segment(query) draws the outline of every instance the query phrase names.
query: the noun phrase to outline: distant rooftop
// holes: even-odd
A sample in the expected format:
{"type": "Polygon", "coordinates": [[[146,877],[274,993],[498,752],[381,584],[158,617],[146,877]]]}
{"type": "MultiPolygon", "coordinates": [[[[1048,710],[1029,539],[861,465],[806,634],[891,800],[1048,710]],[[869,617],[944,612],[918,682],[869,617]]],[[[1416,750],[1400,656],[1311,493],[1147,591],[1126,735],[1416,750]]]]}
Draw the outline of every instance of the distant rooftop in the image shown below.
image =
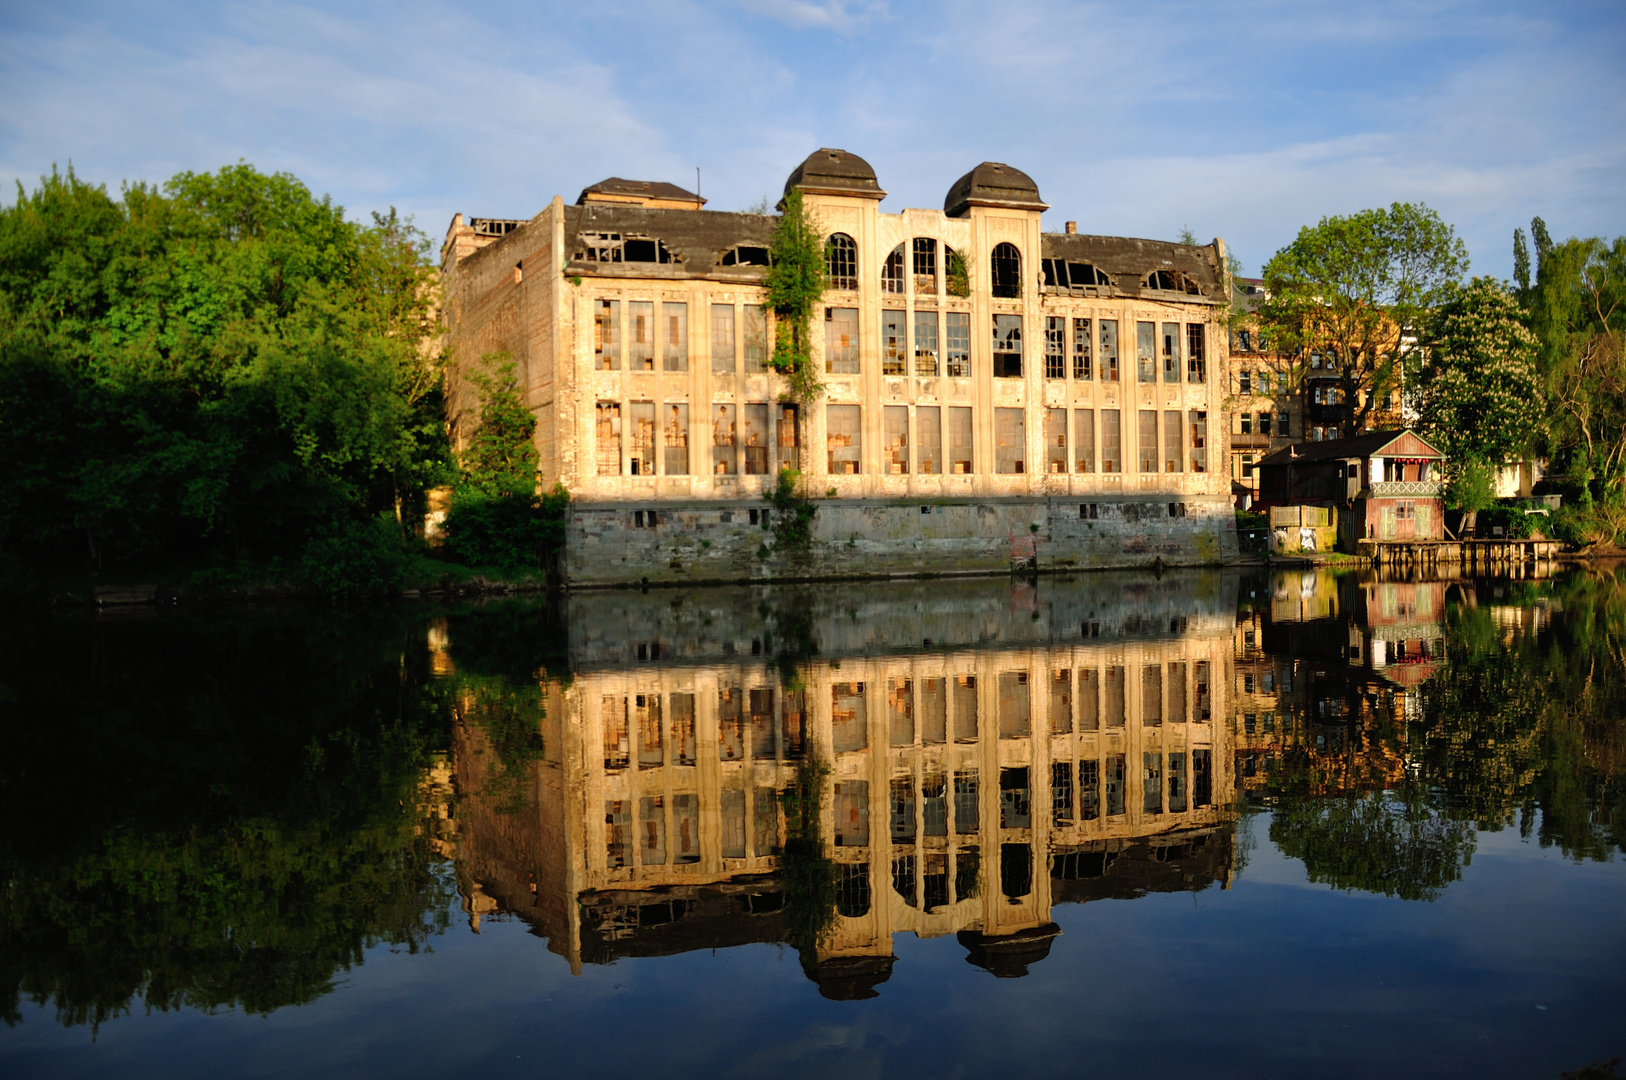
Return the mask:
{"type": "Polygon", "coordinates": [[[633,180],[611,177],[583,189],[576,202],[578,206],[593,202],[633,203],[639,205],[676,209],[676,204],[687,204],[689,208],[700,209],[706,200],[697,194],[670,183],[633,180]]]}

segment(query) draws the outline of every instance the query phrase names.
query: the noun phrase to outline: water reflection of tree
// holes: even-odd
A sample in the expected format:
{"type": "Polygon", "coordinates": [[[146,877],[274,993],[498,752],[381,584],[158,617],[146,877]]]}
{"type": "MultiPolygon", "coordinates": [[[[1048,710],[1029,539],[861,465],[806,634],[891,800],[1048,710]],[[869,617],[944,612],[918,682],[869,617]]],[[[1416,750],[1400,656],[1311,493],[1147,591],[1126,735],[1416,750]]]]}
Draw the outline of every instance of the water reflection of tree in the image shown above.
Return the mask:
{"type": "Polygon", "coordinates": [[[797,951],[805,971],[818,963],[817,948],[826,941],[835,923],[838,886],[838,867],[825,851],[821,827],[821,808],[831,769],[812,753],[798,763],[796,781],[780,795],[786,820],[786,838],[780,862],[787,940],[797,951]]]}

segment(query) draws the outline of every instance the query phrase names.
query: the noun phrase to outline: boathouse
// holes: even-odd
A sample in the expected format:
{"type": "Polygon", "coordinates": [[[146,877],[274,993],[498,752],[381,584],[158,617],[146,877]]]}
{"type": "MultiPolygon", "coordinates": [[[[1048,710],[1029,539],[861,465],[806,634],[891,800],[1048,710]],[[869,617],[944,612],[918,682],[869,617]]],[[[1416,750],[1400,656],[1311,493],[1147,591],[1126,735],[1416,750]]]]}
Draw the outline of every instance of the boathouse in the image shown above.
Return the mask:
{"type": "Polygon", "coordinates": [[[1444,539],[1444,454],[1410,429],[1366,432],[1350,438],[1292,445],[1268,456],[1260,461],[1260,503],[1265,506],[1312,505],[1338,507],[1339,543],[1344,550],[1354,552],[1357,542],[1364,539],[1422,541],[1444,539]]]}

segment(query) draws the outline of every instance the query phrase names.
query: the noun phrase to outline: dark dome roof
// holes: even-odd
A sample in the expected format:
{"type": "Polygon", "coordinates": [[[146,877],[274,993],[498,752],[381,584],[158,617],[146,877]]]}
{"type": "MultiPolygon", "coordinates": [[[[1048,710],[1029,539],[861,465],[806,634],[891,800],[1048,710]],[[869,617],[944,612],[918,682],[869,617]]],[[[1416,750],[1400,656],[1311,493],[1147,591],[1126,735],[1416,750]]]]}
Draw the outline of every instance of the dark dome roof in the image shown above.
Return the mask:
{"type": "Polygon", "coordinates": [[[873,169],[865,160],[844,150],[827,148],[821,148],[806,159],[791,173],[785,184],[785,195],[798,186],[807,192],[864,196],[880,199],[886,194],[879,186],[873,169]]]}
{"type": "Polygon", "coordinates": [[[1025,173],[1008,165],[984,161],[953,184],[945,198],[944,209],[949,216],[962,216],[971,205],[1010,207],[1044,210],[1049,206],[1042,202],[1035,182],[1025,173]]]}

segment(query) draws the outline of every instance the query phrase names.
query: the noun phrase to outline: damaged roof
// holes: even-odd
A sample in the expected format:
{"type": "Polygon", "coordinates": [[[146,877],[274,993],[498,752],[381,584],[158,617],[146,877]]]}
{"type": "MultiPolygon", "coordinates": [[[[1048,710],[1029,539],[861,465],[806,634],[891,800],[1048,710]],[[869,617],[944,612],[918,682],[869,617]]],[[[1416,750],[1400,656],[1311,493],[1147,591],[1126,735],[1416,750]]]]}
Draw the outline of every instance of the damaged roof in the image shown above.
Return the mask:
{"type": "Polygon", "coordinates": [[[1271,453],[1257,462],[1257,466],[1295,464],[1299,463],[1380,456],[1392,444],[1409,435],[1439,459],[1445,456],[1415,432],[1408,429],[1388,429],[1368,432],[1342,439],[1296,444],[1271,453]]]}
{"type": "Polygon", "coordinates": [[[578,198],[577,205],[584,205],[591,194],[686,201],[702,203],[706,201],[698,195],[671,183],[630,180],[617,177],[611,177],[583,189],[578,198]]]}
{"type": "Polygon", "coordinates": [[[841,149],[822,148],[813,153],[792,171],[785,184],[784,193],[789,194],[792,189],[799,187],[808,192],[824,194],[865,196],[880,199],[887,194],[880,188],[873,168],[861,157],[841,149]]]}
{"type": "Polygon", "coordinates": [[[951,186],[944,202],[944,212],[952,217],[961,216],[973,205],[1045,210],[1049,205],[1042,202],[1036,183],[1025,173],[1011,166],[1000,163],[983,162],[964,175],[951,186]]]}
{"type": "Polygon", "coordinates": [[[1144,279],[1153,270],[1176,270],[1195,283],[1204,297],[1218,301],[1224,298],[1223,276],[1214,247],[1142,239],[1059,233],[1046,233],[1041,235],[1041,258],[1091,264],[1111,277],[1116,291],[1126,295],[1156,295],[1158,291],[1145,288],[1144,279]]]}
{"type": "MultiPolygon", "coordinates": [[[[682,263],[686,273],[705,273],[716,267],[724,254],[741,245],[768,248],[776,217],[772,215],[674,209],[653,209],[629,204],[593,203],[565,208],[565,246],[567,260],[575,260],[584,247],[583,234],[608,233],[657,239],[682,263]]],[[[594,273],[604,272],[607,264],[591,264],[594,273]]],[[[741,266],[737,270],[760,272],[760,268],[741,266]]],[[[646,272],[648,264],[629,264],[646,272]]]]}

